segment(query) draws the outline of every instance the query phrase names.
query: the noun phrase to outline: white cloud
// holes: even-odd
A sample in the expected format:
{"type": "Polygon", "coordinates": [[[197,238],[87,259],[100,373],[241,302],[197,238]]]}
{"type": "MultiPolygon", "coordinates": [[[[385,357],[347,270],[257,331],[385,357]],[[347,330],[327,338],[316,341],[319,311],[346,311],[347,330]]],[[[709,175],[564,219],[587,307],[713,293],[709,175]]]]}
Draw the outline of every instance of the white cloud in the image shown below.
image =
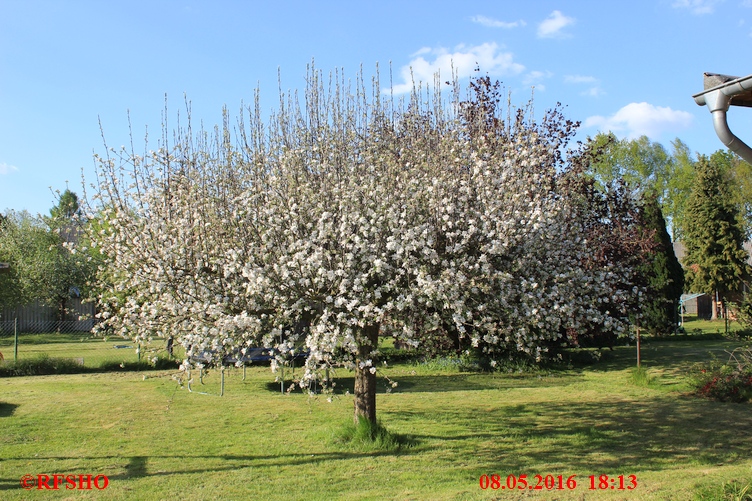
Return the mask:
{"type": "Polygon", "coordinates": [[[544,80],[552,77],[553,73],[549,71],[531,71],[524,76],[523,80],[523,84],[527,85],[534,86],[536,90],[545,91],[545,86],[542,82],[544,80]]]}
{"type": "Polygon", "coordinates": [[[579,84],[591,84],[590,88],[580,93],[581,96],[598,97],[605,94],[605,91],[599,86],[600,80],[592,76],[580,75],[565,75],[564,80],[565,83],[578,85],[579,84]]]}
{"type": "Polygon", "coordinates": [[[692,121],[693,115],[688,112],[653,105],[645,102],[631,103],[623,107],[610,117],[598,116],[591,116],[584,121],[584,127],[596,127],[603,131],[611,131],[618,134],[624,135],[631,139],[645,135],[654,140],[659,139],[662,133],[688,127],[692,121]]]}
{"type": "Polygon", "coordinates": [[[596,85],[596,86],[590,88],[585,91],[580,93],[580,95],[592,97],[598,97],[602,95],[605,95],[606,93],[601,87],[596,85]]]}
{"type": "Polygon", "coordinates": [[[519,26],[525,26],[526,22],[522,20],[511,22],[507,22],[498,20],[485,16],[479,15],[471,17],[471,21],[475,23],[480,24],[487,27],[496,28],[510,29],[515,28],[519,26]]]}
{"type": "Polygon", "coordinates": [[[0,175],[7,175],[18,171],[19,170],[16,166],[5,164],[7,163],[0,163],[0,175]]]}
{"type": "Polygon", "coordinates": [[[392,90],[395,94],[405,93],[412,90],[414,81],[416,85],[420,82],[430,84],[434,83],[434,75],[439,71],[442,81],[452,79],[452,70],[456,73],[458,78],[464,78],[472,75],[477,66],[482,72],[497,75],[516,75],[522,73],[525,69],[524,65],[514,62],[512,52],[504,52],[496,43],[486,43],[477,46],[468,46],[460,45],[451,52],[444,48],[429,49],[424,47],[412,55],[413,59],[400,69],[401,83],[395,84],[392,90]],[[423,56],[430,55],[427,59],[423,56]]]}
{"type": "Polygon", "coordinates": [[[576,22],[575,18],[565,16],[559,10],[554,10],[546,19],[539,24],[537,34],[539,38],[567,38],[569,35],[561,31],[566,27],[576,22]]]}
{"type": "Polygon", "coordinates": [[[676,0],[672,3],[672,7],[682,9],[686,9],[695,15],[699,15],[710,14],[714,12],[716,6],[724,1],[722,0],[676,0]]]}
{"type": "Polygon", "coordinates": [[[564,79],[565,83],[571,83],[575,84],[584,83],[595,83],[599,80],[592,76],[574,75],[565,75],[564,79]]]}

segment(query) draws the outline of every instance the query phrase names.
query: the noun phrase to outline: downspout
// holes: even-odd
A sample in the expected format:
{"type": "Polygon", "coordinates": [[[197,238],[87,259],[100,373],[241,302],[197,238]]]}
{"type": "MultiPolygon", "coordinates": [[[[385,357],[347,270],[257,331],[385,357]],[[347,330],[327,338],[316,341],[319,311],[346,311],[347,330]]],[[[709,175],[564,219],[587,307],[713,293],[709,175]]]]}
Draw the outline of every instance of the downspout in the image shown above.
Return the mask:
{"type": "Polygon", "coordinates": [[[752,149],[743,141],[731,132],[727,120],[727,111],[731,105],[752,106],[752,75],[741,78],[705,73],[704,78],[706,90],[693,96],[699,106],[707,105],[712,115],[714,128],[721,142],[748,162],[752,164],[752,149]],[[720,84],[713,85],[720,81],[720,84]]]}

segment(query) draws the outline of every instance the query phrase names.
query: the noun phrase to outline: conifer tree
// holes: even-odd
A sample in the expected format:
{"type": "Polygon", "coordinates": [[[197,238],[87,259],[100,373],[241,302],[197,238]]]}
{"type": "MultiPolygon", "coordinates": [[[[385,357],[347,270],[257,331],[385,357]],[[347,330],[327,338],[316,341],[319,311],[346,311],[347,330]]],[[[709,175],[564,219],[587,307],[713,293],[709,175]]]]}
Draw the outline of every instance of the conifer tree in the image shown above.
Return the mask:
{"type": "MultiPolygon", "coordinates": [[[[701,292],[713,295],[714,299],[721,299],[725,305],[741,287],[742,280],[748,274],[747,255],[743,248],[744,239],[738,206],[734,202],[732,190],[721,164],[723,159],[718,152],[709,158],[703,156],[697,161],[695,183],[687,202],[683,232],[686,251],[684,262],[686,273],[687,289],[692,292],[701,292]]],[[[714,304],[713,317],[717,317],[718,308],[714,304]]]]}
{"type": "Polygon", "coordinates": [[[647,287],[647,300],[643,302],[641,313],[641,324],[653,334],[667,334],[672,333],[676,324],[677,311],[684,284],[684,272],[673,250],[672,242],[667,230],[665,220],[656,193],[652,192],[644,196],[642,215],[645,231],[651,232],[654,243],[654,248],[640,270],[645,279],[647,287]]]}

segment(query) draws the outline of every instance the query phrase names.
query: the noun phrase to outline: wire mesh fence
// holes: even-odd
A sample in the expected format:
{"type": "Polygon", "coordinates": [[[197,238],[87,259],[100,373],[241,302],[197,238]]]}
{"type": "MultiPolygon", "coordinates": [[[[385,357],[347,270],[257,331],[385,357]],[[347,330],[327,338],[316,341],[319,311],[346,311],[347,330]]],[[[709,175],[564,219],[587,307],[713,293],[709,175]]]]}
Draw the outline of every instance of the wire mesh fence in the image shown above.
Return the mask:
{"type": "Polygon", "coordinates": [[[95,319],[76,320],[72,321],[68,320],[64,321],[52,320],[27,320],[14,319],[8,320],[0,321],[0,337],[4,337],[12,335],[17,331],[20,333],[63,333],[67,334],[74,333],[83,333],[90,334],[95,324],[95,319]]]}
{"type": "Polygon", "coordinates": [[[69,359],[85,367],[101,367],[107,364],[125,364],[142,361],[149,361],[156,357],[168,358],[164,340],[158,339],[146,346],[138,345],[131,340],[118,337],[100,337],[91,334],[91,327],[86,329],[86,323],[81,321],[42,321],[21,323],[15,320],[0,321],[0,363],[5,363],[43,357],[69,359]]]}

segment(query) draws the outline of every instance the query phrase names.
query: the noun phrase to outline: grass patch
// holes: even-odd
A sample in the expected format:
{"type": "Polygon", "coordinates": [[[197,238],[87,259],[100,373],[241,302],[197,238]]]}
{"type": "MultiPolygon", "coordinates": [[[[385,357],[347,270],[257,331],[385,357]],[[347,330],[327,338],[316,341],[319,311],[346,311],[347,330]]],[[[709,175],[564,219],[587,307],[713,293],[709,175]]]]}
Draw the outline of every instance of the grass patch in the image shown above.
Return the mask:
{"type": "MultiPolygon", "coordinates": [[[[691,337],[714,335],[723,338],[726,334],[726,324],[724,319],[711,320],[699,319],[695,316],[685,316],[684,323],[681,329],[685,333],[691,337]]],[[[744,338],[749,337],[749,329],[736,320],[730,320],[728,323],[728,335],[733,338],[744,338]]]]}
{"type": "Polygon", "coordinates": [[[647,388],[652,386],[654,382],[654,377],[650,375],[648,371],[644,366],[634,368],[630,370],[630,380],[635,386],[647,388]]]}
{"type": "Polygon", "coordinates": [[[374,423],[365,419],[359,419],[357,423],[350,419],[332,434],[332,443],[337,446],[349,451],[364,452],[392,452],[414,445],[414,440],[407,436],[395,434],[391,432],[378,421],[374,423]]]}
{"type": "Polygon", "coordinates": [[[700,487],[694,496],[692,501],[752,501],[752,483],[748,482],[741,482],[733,480],[728,482],[724,482],[719,486],[706,486],[700,487]]]}

